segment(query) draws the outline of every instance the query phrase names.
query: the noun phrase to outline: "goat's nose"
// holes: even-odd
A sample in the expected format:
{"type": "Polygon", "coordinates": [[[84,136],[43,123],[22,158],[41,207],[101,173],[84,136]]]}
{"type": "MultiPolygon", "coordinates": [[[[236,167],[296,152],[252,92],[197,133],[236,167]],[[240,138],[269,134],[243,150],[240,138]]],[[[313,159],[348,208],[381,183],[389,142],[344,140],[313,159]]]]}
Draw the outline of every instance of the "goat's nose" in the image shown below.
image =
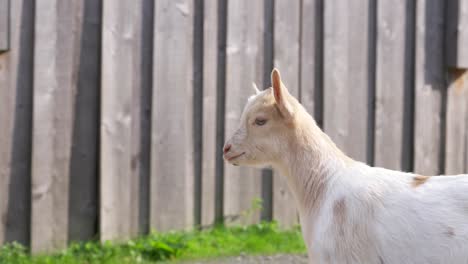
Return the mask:
{"type": "Polygon", "coordinates": [[[230,144],[226,144],[223,149],[224,154],[226,154],[230,150],[232,145],[230,144]]]}

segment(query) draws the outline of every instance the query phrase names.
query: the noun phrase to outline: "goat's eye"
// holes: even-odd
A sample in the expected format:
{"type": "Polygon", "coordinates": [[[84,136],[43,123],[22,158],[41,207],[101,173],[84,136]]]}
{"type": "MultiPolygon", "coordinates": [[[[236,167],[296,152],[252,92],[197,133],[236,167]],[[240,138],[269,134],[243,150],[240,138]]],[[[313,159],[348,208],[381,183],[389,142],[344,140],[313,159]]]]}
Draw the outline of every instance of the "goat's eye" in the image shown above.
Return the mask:
{"type": "Polygon", "coordinates": [[[268,121],[265,119],[264,119],[259,118],[255,119],[255,124],[259,126],[265,125],[264,124],[268,121]]]}

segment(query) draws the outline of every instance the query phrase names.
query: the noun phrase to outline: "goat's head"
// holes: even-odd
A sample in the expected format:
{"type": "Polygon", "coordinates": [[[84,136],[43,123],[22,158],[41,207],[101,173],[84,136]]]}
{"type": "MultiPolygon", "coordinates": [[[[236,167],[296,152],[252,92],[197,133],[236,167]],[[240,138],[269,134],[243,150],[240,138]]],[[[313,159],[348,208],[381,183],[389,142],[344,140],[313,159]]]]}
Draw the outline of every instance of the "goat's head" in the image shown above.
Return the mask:
{"type": "Polygon", "coordinates": [[[294,132],[295,120],[294,122],[296,110],[300,110],[300,105],[296,99],[290,95],[287,89],[282,82],[279,71],[275,69],[271,73],[272,87],[260,92],[254,84],[254,87],[257,93],[249,98],[241,117],[239,127],[232,136],[225,144],[224,149],[224,159],[234,165],[242,165],[260,167],[272,165],[285,154],[287,143],[294,132]]]}

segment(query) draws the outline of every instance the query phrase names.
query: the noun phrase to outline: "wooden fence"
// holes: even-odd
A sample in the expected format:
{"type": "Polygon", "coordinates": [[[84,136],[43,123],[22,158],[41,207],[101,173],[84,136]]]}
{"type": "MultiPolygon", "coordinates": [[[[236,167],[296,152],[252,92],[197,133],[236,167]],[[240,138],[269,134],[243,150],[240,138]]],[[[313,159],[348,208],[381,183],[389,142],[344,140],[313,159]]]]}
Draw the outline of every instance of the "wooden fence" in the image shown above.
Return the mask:
{"type": "Polygon", "coordinates": [[[352,157],[373,165],[430,175],[468,172],[468,1],[418,0],[326,0],[112,0],[107,1],[85,0],[0,0],[0,243],[17,241],[31,246],[33,252],[63,248],[69,241],[92,239],[123,239],[155,229],[161,231],[209,225],[217,219],[246,223],[275,219],[285,226],[298,223],[293,201],[281,176],[269,171],[224,165],[221,154],[224,140],[235,129],[254,80],[259,86],[268,87],[270,70],[275,66],[280,69],[286,84],[340,147],[352,157]],[[263,210],[252,210],[252,202],[259,198],[263,200],[263,210]]]}

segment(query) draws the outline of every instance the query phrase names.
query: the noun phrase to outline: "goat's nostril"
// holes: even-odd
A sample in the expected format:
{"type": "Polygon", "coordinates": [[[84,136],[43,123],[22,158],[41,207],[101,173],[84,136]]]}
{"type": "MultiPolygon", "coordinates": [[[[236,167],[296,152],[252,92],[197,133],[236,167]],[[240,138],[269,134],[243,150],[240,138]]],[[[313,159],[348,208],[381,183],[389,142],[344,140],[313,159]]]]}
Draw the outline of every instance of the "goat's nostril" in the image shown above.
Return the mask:
{"type": "Polygon", "coordinates": [[[223,150],[224,152],[225,155],[228,151],[229,153],[229,151],[231,148],[231,144],[226,144],[228,145],[225,145],[223,150]]]}

